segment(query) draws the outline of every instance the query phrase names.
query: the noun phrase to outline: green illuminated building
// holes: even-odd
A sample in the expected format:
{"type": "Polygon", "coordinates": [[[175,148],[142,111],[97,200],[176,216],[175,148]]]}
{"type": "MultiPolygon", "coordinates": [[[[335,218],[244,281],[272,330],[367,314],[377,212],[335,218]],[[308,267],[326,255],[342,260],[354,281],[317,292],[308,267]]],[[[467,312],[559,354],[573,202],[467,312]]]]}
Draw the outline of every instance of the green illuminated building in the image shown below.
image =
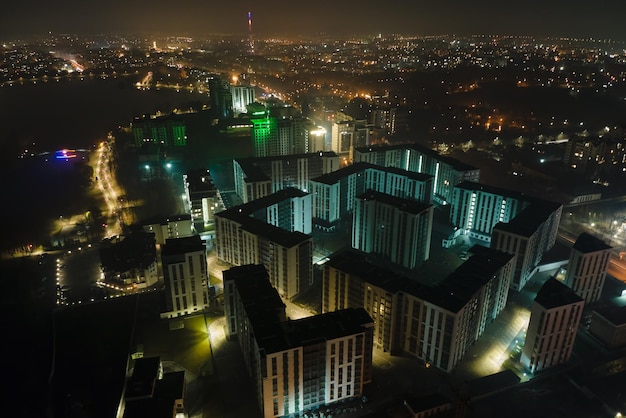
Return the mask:
{"type": "Polygon", "coordinates": [[[295,154],[305,153],[309,152],[308,148],[307,133],[305,120],[297,110],[290,106],[284,105],[275,105],[268,108],[256,108],[251,114],[251,120],[253,127],[252,135],[254,152],[255,157],[277,156],[295,154]]]}
{"type": "Polygon", "coordinates": [[[168,148],[183,147],[187,145],[186,127],[185,122],[181,117],[174,115],[156,117],[148,116],[137,118],[132,122],[132,130],[136,148],[141,148],[145,145],[150,144],[155,144],[162,148],[168,148]]]}

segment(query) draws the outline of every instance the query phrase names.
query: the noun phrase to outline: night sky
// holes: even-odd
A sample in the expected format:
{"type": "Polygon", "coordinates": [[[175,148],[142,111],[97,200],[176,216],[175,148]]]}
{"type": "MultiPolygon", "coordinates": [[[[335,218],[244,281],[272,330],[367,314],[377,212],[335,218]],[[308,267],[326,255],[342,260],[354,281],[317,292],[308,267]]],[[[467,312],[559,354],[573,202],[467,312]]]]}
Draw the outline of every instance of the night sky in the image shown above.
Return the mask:
{"type": "Polygon", "coordinates": [[[218,1],[212,0],[173,0],[168,2],[156,0],[62,0],[58,2],[43,0],[5,3],[0,10],[0,39],[47,32],[84,34],[119,33],[158,33],[166,35],[186,35],[197,36],[214,33],[243,34],[247,31],[246,12],[252,10],[254,31],[260,35],[307,35],[322,33],[342,35],[349,34],[398,33],[424,35],[451,34],[467,35],[480,34],[535,35],[611,38],[626,41],[626,0],[525,0],[521,1],[469,0],[321,0],[306,2],[299,0],[218,1]]]}

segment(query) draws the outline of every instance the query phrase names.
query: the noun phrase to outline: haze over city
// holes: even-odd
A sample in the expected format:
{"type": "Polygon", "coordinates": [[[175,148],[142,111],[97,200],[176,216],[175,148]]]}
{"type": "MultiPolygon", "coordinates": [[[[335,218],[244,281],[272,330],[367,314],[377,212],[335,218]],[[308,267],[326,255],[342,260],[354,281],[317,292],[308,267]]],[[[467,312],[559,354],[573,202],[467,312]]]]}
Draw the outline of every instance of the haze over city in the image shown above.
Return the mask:
{"type": "Polygon", "coordinates": [[[392,2],[372,1],[334,1],[297,2],[282,0],[271,0],[263,2],[211,2],[192,0],[180,3],[143,1],[115,1],[101,2],[96,5],[75,0],[52,4],[38,0],[26,4],[14,2],[4,5],[0,20],[0,37],[4,38],[45,33],[49,31],[56,33],[98,34],[107,33],[130,33],[202,36],[208,34],[241,34],[247,31],[245,16],[249,10],[253,13],[254,31],[260,35],[309,36],[322,33],[332,35],[358,35],[378,33],[396,33],[418,35],[439,35],[443,34],[474,35],[485,34],[607,38],[626,41],[626,30],[621,19],[626,12],[626,5],[619,0],[607,0],[590,3],[582,0],[568,1],[547,1],[532,0],[521,3],[489,0],[471,1],[453,0],[437,2],[402,0],[392,2]]]}
{"type": "Polygon", "coordinates": [[[626,412],[626,56],[625,4],[617,1],[500,3],[489,0],[470,2],[353,1],[200,3],[108,2],[96,5],[75,1],[51,4],[36,0],[26,6],[4,5],[0,20],[0,174],[3,198],[0,207],[0,325],[7,338],[4,373],[12,379],[0,408],[0,416],[119,418],[154,417],[183,418],[536,417],[621,418],[626,412]]]}

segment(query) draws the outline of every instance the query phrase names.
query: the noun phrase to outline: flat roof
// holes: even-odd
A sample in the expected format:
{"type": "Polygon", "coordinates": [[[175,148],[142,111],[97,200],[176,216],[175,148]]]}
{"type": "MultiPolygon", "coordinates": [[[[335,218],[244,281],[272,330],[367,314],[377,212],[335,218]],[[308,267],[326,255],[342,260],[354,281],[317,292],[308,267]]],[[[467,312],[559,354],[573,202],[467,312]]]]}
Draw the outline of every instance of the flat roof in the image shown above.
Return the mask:
{"type": "Polygon", "coordinates": [[[626,306],[612,306],[600,307],[593,310],[598,315],[602,317],[611,323],[615,326],[620,326],[626,324],[626,306]]]}
{"type": "Polygon", "coordinates": [[[310,180],[320,183],[331,185],[336,183],[350,175],[361,172],[364,172],[369,169],[374,170],[401,175],[414,180],[422,182],[428,181],[428,180],[433,178],[433,176],[425,173],[419,173],[405,170],[393,167],[385,167],[365,162],[358,162],[335,171],[322,175],[310,180]]]}
{"type": "Polygon", "coordinates": [[[354,150],[360,153],[381,152],[389,151],[393,150],[412,149],[432,157],[433,158],[445,163],[452,167],[458,171],[469,171],[478,170],[479,168],[470,165],[448,156],[444,156],[433,150],[423,145],[416,143],[408,143],[410,144],[387,145],[382,145],[358,147],[354,150]]]}
{"type": "Polygon", "coordinates": [[[237,266],[223,271],[224,282],[234,281],[241,301],[245,308],[248,318],[255,330],[255,334],[262,331],[265,333],[276,332],[276,326],[285,316],[285,305],[275,288],[271,285],[266,268],[260,264],[255,265],[251,264],[249,265],[237,266]]]}
{"type": "Polygon", "coordinates": [[[364,328],[373,325],[373,321],[364,309],[347,309],[309,317],[297,320],[285,320],[285,305],[275,288],[271,284],[265,267],[259,264],[234,267],[224,271],[224,281],[234,281],[240,298],[251,326],[258,345],[267,354],[362,332],[364,328]]]}
{"type": "Polygon", "coordinates": [[[134,268],[144,268],[156,262],[156,247],[155,234],[151,232],[146,232],[140,229],[122,237],[112,238],[103,240],[99,248],[99,252],[102,266],[106,271],[124,272],[134,268]]]}
{"type": "Polygon", "coordinates": [[[418,396],[413,396],[405,398],[404,402],[406,406],[408,406],[413,413],[417,413],[429,410],[438,407],[446,405],[451,405],[452,402],[451,399],[444,395],[439,393],[432,393],[432,394],[416,397],[418,396]]]}
{"type": "Polygon", "coordinates": [[[484,246],[481,252],[473,255],[453,272],[436,285],[430,286],[418,282],[412,278],[371,263],[367,255],[352,249],[330,256],[329,260],[325,265],[356,276],[370,284],[381,288],[391,293],[404,292],[433,304],[454,313],[463,308],[474,294],[492,278],[494,273],[509,261],[514,256],[484,246]]]}
{"type": "Polygon", "coordinates": [[[310,194],[297,188],[291,187],[287,187],[269,195],[253,200],[244,204],[232,207],[226,210],[248,215],[261,209],[263,209],[281,202],[295,198],[301,198],[310,194]]]}
{"type": "Polygon", "coordinates": [[[214,215],[216,216],[232,220],[240,224],[242,229],[254,234],[270,240],[288,248],[296,245],[311,239],[311,236],[298,231],[289,231],[267,223],[264,221],[250,217],[251,213],[288,199],[305,196],[309,193],[303,192],[296,188],[286,188],[265,197],[237,206],[225,210],[214,215]]]}
{"type": "Polygon", "coordinates": [[[589,253],[606,250],[612,249],[612,247],[604,242],[604,241],[586,232],[582,232],[578,237],[576,241],[573,246],[574,249],[579,251],[583,253],[589,253]]]}
{"type": "Polygon", "coordinates": [[[554,278],[551,278],[546,281],[537,294],[534,301],[547,309],[577,303],[585,301],[570,288],[554,278]]]}
{"type": "Polygon", "coordinates": [[[190,221],[192,216],[189,214],[176,214],[178,215],[164,216],[157,216],[146,219],[142,221],[142,225],[152,225],[157,224],[162,225],[166,225],[171,222],[190,221]]]}
{"type": "Polygon", "coordinates": [[[532,203],[521,211],[512,219],[508,223],[500,222],[495,225],[493,229],[499,229],[523,236],[528,237],[537,232],[537,228],[551,216],[562,205],[554,202],[542,201],[544,202],[536,202],[532,203]]]}
{"type": "Polygon", "coordinates": [[[205,245],[200,236],[198,235],[192,235],[192,236],[177,238],[168,238],[165,243],[162,247],[162,256],[178,255],[192,252],[201,251],[205,251],[205,245]]]}
{"type": "Polygon", "coordinates": [[[426,211],[433,206],[428,204],[393,196],[388,194],[378,192],[371,190],[369,190],[357,196],[358,199],[376,201],[391,206],[408,213],[415,214],[419,214],[426,211]]]}
{"type": "Polygon", "coordinates": [[[349,308],[295,320],[288,320],[281,323],[281,333],[262,335],[255,329],[255,334],[260,347],[264,349],[266,354],[283,351],[292,348],[310,345],[364,332],[366,328],[373,327],[373,320],[363,308],[349,308]]]}

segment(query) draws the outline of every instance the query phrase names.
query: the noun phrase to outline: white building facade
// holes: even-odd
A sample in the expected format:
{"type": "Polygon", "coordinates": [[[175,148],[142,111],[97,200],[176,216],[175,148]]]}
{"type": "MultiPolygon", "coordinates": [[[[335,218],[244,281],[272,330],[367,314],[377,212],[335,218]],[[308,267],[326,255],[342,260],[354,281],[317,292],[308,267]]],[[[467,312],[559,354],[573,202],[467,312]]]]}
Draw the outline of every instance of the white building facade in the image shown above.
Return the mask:
{"type": "Polygon", "coordinates": [[[571,250],[565,281],[565,283],[589,304],[599,300],[604,284],[610,259],[612,247],[608,245],[603,241],[587,233],[583,233],[578,237],[571,250]]]}
{"type": "Polygon", "coordinates": [[[575,339],[581,319],[584,306],[584,300],[578,296],[569,288],[555,279],[550,278],[540,289],[531,308],[531,317],[520,361],[524,366],[533,373],[567,362],[571,356],[575,339]]]}
{"type": "Polygon", "coordinates": [[[409,269],[420,268],[429,257],[433,217],[433,210],[432,206],[372,191],[368,191],[356,197],[352,227],[352,247],[363,252],[376,254],[396,264],[409,269]]]}
{"type": "Polygon", "coordinates": [[[165,295],[166,303],[165,311],[160,314],[161,318],[171,318],[200,312],[209,307],[208,276],[207,270],[206,247],[198,235],[185,238],[168,239],[162,249],[162,260],[165,285],[165,295]]]}

